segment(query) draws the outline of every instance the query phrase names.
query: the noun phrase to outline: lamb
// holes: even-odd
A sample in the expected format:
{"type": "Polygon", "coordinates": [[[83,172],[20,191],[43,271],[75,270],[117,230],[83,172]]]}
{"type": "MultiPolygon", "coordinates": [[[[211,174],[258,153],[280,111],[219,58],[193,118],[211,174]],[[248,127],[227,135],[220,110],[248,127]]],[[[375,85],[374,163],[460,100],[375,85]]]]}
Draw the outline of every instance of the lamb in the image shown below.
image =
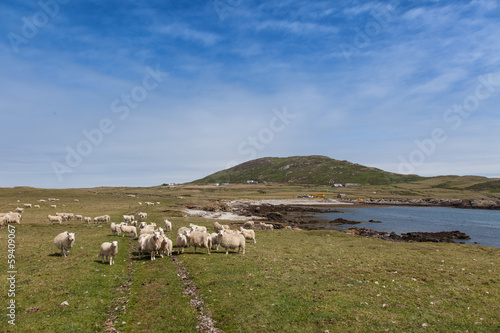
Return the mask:
{"type": "Polygon", "coordinates": [[[211,233],[212,245],[212,250],[214,250],[218,251],[219,247],[218,233],[211,233]]]}
{"type": "Polygon", "coordinates": [[[98,216],[94,218],[94,223],[103,222],[110,222],[110,216],[108,215],[101,215],[103,216],[98,216]]]}
{"type": "Polygon", "coordinates": [[[246,239],[253,240],[254,244],[256,243],[255,235],[255,231],[251,229],[246,229],[242,227],[240,227],[240,232],[245,238],[246,239]]]}
{"type": "Polygon", "coordinates": [[[139,259],[142,259],[142,253],[145,252],[149,252],[151,256],[151,260],[155,260],[155,256],[156,252],[160,250],[161,245],[162,241],[162,238],[159,232],[155,232],[152,234],[146,234],[139,237],[138,243],[139,259]]]}
{"type": "Polygon", "coordinates": [[[63,220],[62,216],[57,216],[47,215],[47,217],[51,223],[52,224],[57,223],[62,224],[62,220],[63,220]]]}
{"type": "Polygon", "coordinates": [[[191,223],[190,226],[192,232],[194,231],[203,232],[207,232],[207,228],[203,226],[201,226],[195,225],[191,223]]]}
{"type": "Polygon", "coordinates": [[[133,236],[135,239],[137,236],[137,230],[135,226],[130,226],[122,224],[120,224],[120,229],[123,234],[122,237],[124,237],[126,233],[129,236],[133,236]]]}
{"type": "Polygon", "coordinates": [[[164,221],[165,227],[165,231],[168,232],[172,231],[172,223],[166,219],[164,221]]]}
{"type": "Polygon", "coordinates": [[[244,223],[243,227],[246,229],[254,229],[255,226],[254,221],[248,221],[244,223]]]}
{"type": "Polygon", "coordinates": [[[120,224],[116,224],[113,222],[111,222],[110,227],[112,234],[113,236],[116,232],[117,235],[120,235],[121,233],[121,228],[120,230],[121,224],[120,222],[120,224]]]}
{"type": "Polygon", "coordinates": [[[92,220],[92,218],[90,217],[84,217],[84,222],[86,222],[87,224],[91,224],[90,223],[92,220]]]}
{"type": "Polygon", "coordinates": [[[101,244],[100,248],[100,252],[97,257],[102,257],[102,263],[105,263],[105,256],[107,261],[109,256],[109,264],[112,265],[114,261],[114,257],[117,255],[118,251],[118,244],[117,240],[112,242],[105,242],[101,244]]]}
{"type": "Polygon", "coordinates": [[[142,221],[147,219],[147,213],[141,212],[139,212],[138,215],[139,220],[142,221]]]}
{"type": "Polygon", "coordinates": [[[235,250],[234,249],[238,248],[238,254],[242,248],[242,250],[243,256],[245,253],[245,237],[241,234],[235,234],[227,233],[226,231],[222,230],[220,231],[219,231],[218,235],[220,246],[226,249],[226,255],[228,254],[228,250],[231,249],[235,250]]]}
{"type": "Polygon", "coordinates": [[[75,215],[76,220],[81,221],[83,220],[83,216],[81,215],[75,215]]]}
{"type": "Polygon", "coordinates": [[[186,236],[188,240],[189,245],[194,247],[194,253],[196,253],[196,248],[198,247],[202,247],[207,249],[208,255],[210,255],[210,249],[212,246],[211,237],[209,233],[197,231],[186,231],[186,236]]]}
{"type": "Polygon", "coordinates": [[[36,204],[32,206],[34,207],[32,208],[40,208],[40,205],[36,204]]]}
{"type": "Polygon", "coordinates": [[[159,251],[159,255],[163,258],[163,257],[166,252],[167,256],[171,256],[172,255],[173,245],[172,241],[167,237],[165,235],[161,235],[161,243],[159,251]]]}
{"type": "Polygon", "coordinates": [[[187,247],[188,245],[187,237],[183,234],[178,234],[176,240],[176,246],[178,250],[178,254],[183,253],[184,251],[184,247],[187,247]]]}
{"type": "Polygon", "coordinates": [[[54,205],[49,206],[52,208],[56,208],[58,206],[54,205]]]}
{"type": "Polygon", "coordinates": [[[126,222],[132,222],[134,219],[134,215],[123,215],[123,221],[126,222]]]}
{"type": "Polygon", "coordinates": [[[54,243],[57,248],[61,250],[61,256],[66,257],[67,257],[68,252],[70,248],[71,249],[74,244],[75,240],[75,234],[77,233],[70,233],[67,231],[64,232],[59,234],[54,238],[54,243]]]}
{"type": "Polygon", "coordinates": [[[24,209],[25,208],[17,207],[16,210],[17,212],[22,213],[23,213],[24,209]]]}
{"type": "Polygon", "coordinates": [[[154,206],[154,203],[150,202],[146,202],[146,205],[149,206],[154,206]]]}
{"type": "Polygon", "coordinates": [[[25,208],[32,208],[32,204],[24,203],[26,204],[23,204],[25,208]]]}

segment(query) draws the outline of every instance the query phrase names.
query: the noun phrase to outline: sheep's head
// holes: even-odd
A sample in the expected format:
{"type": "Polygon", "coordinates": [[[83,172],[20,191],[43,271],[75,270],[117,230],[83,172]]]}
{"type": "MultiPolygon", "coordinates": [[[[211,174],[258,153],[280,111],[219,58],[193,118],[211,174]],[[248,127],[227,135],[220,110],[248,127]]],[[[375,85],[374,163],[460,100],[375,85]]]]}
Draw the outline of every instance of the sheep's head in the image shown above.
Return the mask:
{"type": "Polygon", "coordinates": [[[156,231],[153,233],[153,236],[155,240],[155,241],[159,239],[161,237],[160,232],[156,231]]]}
{"type": "Polygon", "coordinates": [[[159,235],[164,235],[164,231],[163,228],[159,227],[158,230],[158,232],[161,234],[159,235]]]}
{"type": "Polygon", "coordinates": [[[111,247],[113,248],[117,248],[118,246],[118,241],[113,241],[111,247]]]}
{"type": "Polygon", "coordinates": [[[71,242],[75,240],[75,233],[72,233],[66,232],[67,234],[68,240],[71,242]]]}

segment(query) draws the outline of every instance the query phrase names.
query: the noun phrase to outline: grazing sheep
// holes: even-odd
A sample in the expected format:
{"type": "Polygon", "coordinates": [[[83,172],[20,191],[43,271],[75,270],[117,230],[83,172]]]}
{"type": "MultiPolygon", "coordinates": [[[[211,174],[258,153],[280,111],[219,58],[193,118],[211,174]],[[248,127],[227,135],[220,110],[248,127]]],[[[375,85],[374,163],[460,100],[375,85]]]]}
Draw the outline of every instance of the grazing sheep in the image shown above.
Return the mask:
{"type": "Polygon", "coordinates": [[[207,228],[203,226],[201,226],[195,225],[191,223],[190,226],[192,232],[194,231],[203,232],[207,232],[207,228]]]}
{"type": "Polygon", "coordinates": [[[141,212],[140,211],[137,215],[140,221],[146,220],[147,218],[147,213],[141,212]]]}
{"type": "Polygon", "coordinates": [[[123,221],[126,222],[132,222],[134,219],[134,215],[123,215],[123,221]]]}
{"type": "Polygon", "coordinates": [[[114,261],[114,257],[117,255],[118,251],[118,244],[117,240],[112,242],[105,242],[101,244],[100,248],[100,252],[97,257],[102,257],[102,263],[105,263],[105,257],[107,261],[109,256],[109,264],[112,265],[114,261]]]}
{"type": "Polygon", "coordinates": [[[116,232],[117,235],[120,235],[121,233],[121,228],[120,230],[121,222],[120,224],[116,224],[113,222],[111,222],[110,227],[112,234],[113,236],[116,232]]]}
{"type": "Polygon", "coordinates": [[[154,206],[154,203],[150,202],[145,202],[147,206],[154,206]]]}
{"type": "Polygon", "coordinates": [[[163,239],[159,232],[155,232],[152,234],[145,234],[140,236],[138,242],[139,259],[142,259],[142,255],[145,251],[147,253],[150,252],[151,260],[155,260],[155,254],[160,250],[161,244],[163,239]]]}
{"type": "Polygon", "coordinates": [[[5,221],[7,223],[15,223],[20,224],[20,222],[22,218],[21,214],[14,212],[10,212],[4,215],[5,221]]]}
{"type": "Polygon", "coordinates": [[[139,229],[139,236],[145,234],[150,234],[155,232],[155,227],[151,225],[149,225],[147,226],[139,229]]]}
{"type": "Polygon", "coordinates": [[[189,245],[194,247],[194,252],[192,253],[196,253],[196,248],[198,247],[207,249],[208,255],[210,255],[210,249],[212,245],[211,238],[210,234],[205,232],[195,231],[186,231],[186,236],[188,240],[189,245]]]}
{"type": "Polygon", "coordinates": [[[24,204],[23,204],[25,208],[32,208],[32,204],[26,203],[24,204]]]}
{"type": "Polygon", "coordinates": [[[23,213],[24,209],[25,208],[17,207],[16,210],[17,212],[22,213],[23,213]]]}
{"type": "Polygon", "coordinates": [[[82,221],[83,220],[83,216],[81,215],[75,215],[76,220],[78,221],[82,221]]]}
{"type": "Polygon", "coordinates": [[[178,250],[178,254],[183,253],[184,251],[184,247],[187,247],[188,245],[187,237],[183,234],[178,234],[176,240],[176,246],[178,250]]]}
{"type": "Polygon", "coordinates": [[[87,222],[85,223],[90,224],[92,220],[92,218],[90,217],[84,217],[84,222],[87,222]]]}
{"type": "Polygon", "coordinates": [[[165,227],[165,231],[168,232],[172,231],[172,222],[171,222],[166,219],[164,221],[165,227]]]}
{"type": "Polygon", "coordinates": [[[244,223],[243,227],[246,229],[254,229],[255,225],[254,221],[248,221],[244,223]]]}
{"type": "Polygon", "coordinates": [[[137,236],[137,230],[135,226],[130,226],[122,224],[120,224],[120,229],[123,234],[122,237],[124,237],[126,233],[129,236],[133,236],[135,239],[137,236]]]}
{"type": "Polygon", "coordinates": [[[67,257],[68,252],[69,248],[70,250],[74,244],[75,240],[75,233],[70,233],[67,231],[64,232],[59,234],[54,238],[54,243],[56,247],[60,250],[61,250],[61,256],[66,257],[67,257]]]}
{"type": "Polygon", "coordinates": [[[261,222],[260,223],[261,228],[265,230],[269,230],[273,231],[274,227],[273,224],[268,224],[261,222]]]}
{"type": "Polygon", "coordinates": [[[57,223],[62,224],[62,220],[63,220],[62,216],[56,216],[48,215],[47,217],[51,223],[52,224],[57,223]]]}
{"type": "Polygon", "coordinates": [[[94,217],[94,223],[103,222],[110,222],[110,216],[108,215],[104,215],[100,216],[94,217]]]}
{"type": "Polygon", "coordinates": [[[220,243],[219,245],[218,233],[211,233],[212,245],[211,249],[214,250],[218,251],[220,243]]]}
{"type": "Polygon", "coordinates": [[[32,208],[40,208],[40,205],[36,204],[32,206],[34,207],[32,208]]]}
{"type": "Polygon", "coordinates": [[[52,208],[56,208],[58,206],[54,205],[49,206],[52,208]]]}
{"type": "Polygon", "coordinates": [[[169,257],[172,255],[173,245],[172,241],[167,237],[165,235],[161,235],[161,243],[160,248],[158,253],[163,259],[165,252],[169,257]]]}
{"type": "Polygon", "coordinates": [[[138,202],[139,205],[142,205],[142,202],[138,202]]]}
{"type": "Polygon", "coordinates": [[[240,232],[245,238],[246,239],[253,240],[254,244],[256,243],[255,235],[255,231],[251,229],[246,229],[242,227],[240,227],[240,232]]]}
{"type": "Polygon", "coordinates": [[[227,233],[226,231],[222,230],[223,231],[219,231],[218,235],[220,246],[226,249],[226,255],[228,254],[228,250],[230,249],[234,250],[234,249],[238,248],[238,254],[242,248],[242,250],[243,256],[245,253],[245,237],[241,234],[235,234],[227,233]]]}

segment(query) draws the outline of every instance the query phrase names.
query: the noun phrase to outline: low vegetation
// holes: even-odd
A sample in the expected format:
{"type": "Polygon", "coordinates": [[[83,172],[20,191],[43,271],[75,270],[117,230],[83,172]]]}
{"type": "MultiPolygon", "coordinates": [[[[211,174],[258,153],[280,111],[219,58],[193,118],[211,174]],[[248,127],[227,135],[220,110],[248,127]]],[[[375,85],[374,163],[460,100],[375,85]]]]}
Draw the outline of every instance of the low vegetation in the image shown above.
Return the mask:
{"type": "MultiPolygon", "coordinates": [[[[21,224],[16,226],[16,314],[15,327],[7,323],[6,306],[12,298],[8,296],[7,265],[7,228],[0,230],[0,261],[5,266],[0,272],[0,301],[3,305],[2,330],[9,332],[156,332],[198,332],[200,313],[211,315],[217,328],[225,332],[378,332],[425,332],[494,332],[499,330],[500,306],[500,249],[472,245],[412,243],[396,243],[358,237],[334,231],[256,230],[257,243],[247,242],[245,255],[213,251],[209,257],[203,248],[193,255],[193,248],[187,248],[183,254],[164,258],[138,260],[137,240],[111,235],[109,224],[89,225],[75,220],[51,225],[46,215],[61,211],[90,216],[109,214],[112,222],[119,222],[122,215],[146,211],[149,221],[160,223],[167,217],[175,228],[166,235],[175,240],[176,228],[194,223],[213,229],[211,220],[184,217],[180,209],[187,205],[213,205],[216,199],[295,197],[299,194],[319,192],[322,188],[328,197],[334,197],[336,189],[317,187],[268,185],[244,185],[221,187],[188,185],[169,188],[163,186],[147,188],[113,188],[48,190],[28,188],[0,189],[0,212],[12,210],[23,203],[40,204],[41,208],[29,208],[25,210],[21,224]],[[54,236],[66,230],[76,233],[76,241],[67,258],[62,258],[53,243],[54,236]],[[119,251],[114,265],[102,264],[98,256],[100,243],[115,240],[119,241],[119,251]],[[203,302],[193,302],[193,295],[186,290],[186,282],[197,287],[195,291],[203,302]],[[59,198],[56,210],[38,199],[59,198]],[[137,203],[146,201],[161,203],[147,207],[137,203]],[[181,266],[187,275],[179,272],[181,266]]],[[[488,195],[481,192],[468,190],[456,191],[415,183],[410,186],[399,184],[397,188],[384,186],[353,189],[352,196],[361,197],[373,192],[410,191],[417,196],[430,193],[466,195],[488,195]]]]}

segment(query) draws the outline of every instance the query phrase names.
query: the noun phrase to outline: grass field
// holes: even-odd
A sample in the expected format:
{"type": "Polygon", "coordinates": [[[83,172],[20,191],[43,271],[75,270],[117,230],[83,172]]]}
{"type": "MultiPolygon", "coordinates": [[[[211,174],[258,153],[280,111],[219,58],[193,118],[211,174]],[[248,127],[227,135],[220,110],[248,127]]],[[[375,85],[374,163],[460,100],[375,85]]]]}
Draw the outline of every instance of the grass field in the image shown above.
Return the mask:
{"type": "MultiPolygon", "coordinates": [[[[209,257],[204,249],[193,255],[191,247],[180,255],[175,254],[172,259],[138,260],[136,241],[126,237],[112,236],[108,224],[90,225],[75,221],[64,222],[60,225],[49,225],[46,215],[64,211],[91,217],[108,213],[116,223],[123,214],[145,211],[149,216],[148,221],[160,222],[167,218],[174,223],[174,231],[168,234],[172,240],[178,227],[194,223],[211,227],[213,220],[183,217],[180,210],[185,204],[202,203],[217,199],[292,197],[306,193],[325,193],[333,198],[334,190],[315,187],[261,185],[220,187],[206,186],[182,186],[172,189],[164,187],[140,188],[113,188],[46,190],[29,188],[0,189],[0,213],[12,210],[24,203],[40,204],[41,208],[26,209],[21,224],[15,226],[15,268],[8,267],[8,228],[0,230],[0,299],[2,305],[1,330],[8,332],[100,332],[116,330],[122,332],[197,332],[200,312],[211,315],[217,328],[225,332],[423,332],[500,332],[500,249],[469,245],[422,243],[396,243],[353,236],[334,231],[294,231],[290,230],[256,231],[257,244],[247,243],[246,254],[214,252],[209,257]],[[76,233],[76,241],[67,258],[60,257],[52,240],[57,234],[66,230],[76,233]],[[97,256],[101,242],[119,240],[119,252],[114,266],[103,264],[97,256]],[[186,292],[186,283],[196,286],[196,291],[204,304],[193,307],[192,295],[186,292]],[[15,326],[9,324],[7,305],[15,299],[15,326]],[[15,296],[9,296],[10,284],[7,272],[15,269],[15,296]],[[59,198],[56,210],[38,199],[59,198]],[[161,203],[150,208],[137,203],[146,201],[161,203]],[[188,279],[180,279],[179,266],[187,271],[188,279]],[[65,301],[70,305],[60,306],[65,301]]],[[[457,196],[472,194],[479,197],[484,193],[465,190],[455,190],[416,184],[399,184],[401,191],[412,191],[426,195],[434,190],[438,197],[452,191],[457,196]]],[[[362,197],[370,192],[384,192],[384,187],[359,189],[351,195],[362,197]]]]}

